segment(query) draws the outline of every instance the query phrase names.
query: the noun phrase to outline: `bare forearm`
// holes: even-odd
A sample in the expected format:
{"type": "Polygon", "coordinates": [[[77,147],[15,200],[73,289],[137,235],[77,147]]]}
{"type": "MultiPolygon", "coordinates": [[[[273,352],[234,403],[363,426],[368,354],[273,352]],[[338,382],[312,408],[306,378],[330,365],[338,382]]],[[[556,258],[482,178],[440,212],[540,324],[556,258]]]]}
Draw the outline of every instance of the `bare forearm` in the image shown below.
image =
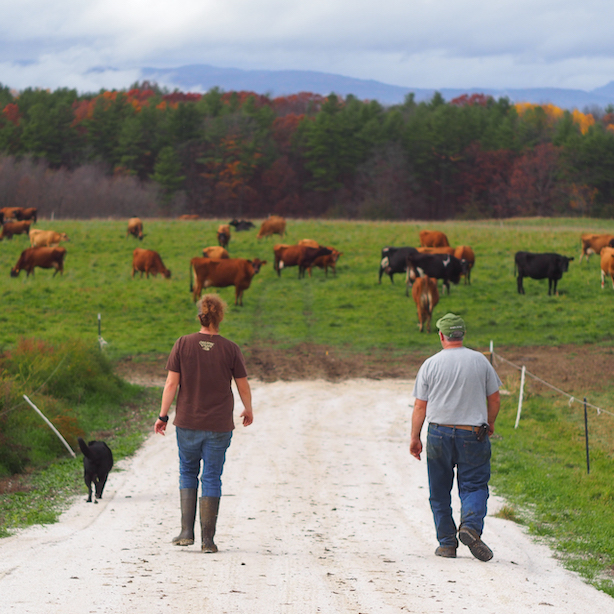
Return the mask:
{"type": "Polygon", "coordinates": [[[489,433],[492,434],[494,433],[494,425],[498,415],[500,407],[500,395],[499,391],[498,391],[487,397],[487,418],[489,426],[489,433]]]}
{"type": "Polygon", "coordinates": [[[244,406],[244,410],[240,415],[243,419],[243,426],[249,426],[253,421],[252,399],[251,390],[247,377],[235,379],[240,398],[244,406]]]}

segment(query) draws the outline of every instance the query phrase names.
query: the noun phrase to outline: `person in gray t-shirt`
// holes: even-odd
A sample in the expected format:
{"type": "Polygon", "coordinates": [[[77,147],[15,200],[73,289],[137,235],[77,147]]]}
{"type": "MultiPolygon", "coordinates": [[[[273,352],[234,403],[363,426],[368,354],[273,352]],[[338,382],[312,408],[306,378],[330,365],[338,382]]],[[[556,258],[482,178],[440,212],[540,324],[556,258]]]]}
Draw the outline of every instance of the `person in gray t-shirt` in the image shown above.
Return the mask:
{"type": "Polygon", "coordinates": [[[409,452],[420,461],[423,448],[420,434],[425,420],[429,422],[427,438],[427,464],[429,479],[430,499],[439,545],[435,552],[437,556],[455,558],[458,545],[456,525],[452,517],[451,492],[456,467],[458,488],[461,501],[461,515],[458,539],[469,548],[473,556],[483,561],[491,560],[493,553],[481,539],[487,507],[491,449],[489,436],[493,434],[500,404],[499,389],[501,382],[493,367],[483,354],[464,347],[465,323],[459,316],[449,313],[436,322],[443,350],[425,361],[418,372],[413,393],[415,399],[409,452]]]}

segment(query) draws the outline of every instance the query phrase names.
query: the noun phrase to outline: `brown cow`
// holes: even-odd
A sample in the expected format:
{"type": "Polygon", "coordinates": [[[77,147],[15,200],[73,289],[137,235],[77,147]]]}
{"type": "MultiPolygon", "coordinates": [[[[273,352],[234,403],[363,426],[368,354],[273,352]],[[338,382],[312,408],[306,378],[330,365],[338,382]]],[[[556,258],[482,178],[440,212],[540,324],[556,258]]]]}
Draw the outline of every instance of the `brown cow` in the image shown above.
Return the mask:
{"type": "Polygon", "coordinates": [[[210,246],[212,247],[207,247],[203,249],[203,257],[207,258],[222,259],[228,259],[229,255],[228,251],[224,248],[220,246],[210,246]]]}
{"type": "Polygon", "coordinates": [[[273,215],[262,222],[261,227],[257,235],[257,239],[271,236],[274,234],[279,234],[283,239],[286,227],[286,220],[282,217],[273,215]]]}
{"type": "Polygon", "coordinates": [[[437,279],[424,276],[416,279],[413,284],[412,289],[412,296],[416,304],[419,322],[419,331],[423,332],[425,322],[429,334],[431,331],[430,325],[433,311],[439,300],[437,284],[437,279]]]}
{"type": "Polygon", "coordinates": [[[145,272],[148,279],[150,273],[155,276],[159,273],[163,275],[166,279],[171,277],[171,271],[166,268],[163,263],[159,253],[153,250],[144,249],[140,248],[136,248],[133,252],[132,275],[133,279],[138,270],[141,274],[140,277],[142,278],[145,272]]]}
{"type": "Polygon", "coordinates": [[[235,286],[235,305],[243,306],[243,292],[250,287],[253,277],[267,261],[260,261],[257,257],[253,260],[239,259],[223,259],[193,258],[190,263],[191,274],[190,279],[190,290],[193,294],[193,299],[195,303],[201,295],[203,288],[214,287],[222,287],[235,286]]]}
{"type": "Polygon", "coordinates": [[[416,248],[419,253],[425,253],[432,254],[436,253],[439,254],[443,254],[454,255],[455,249],[451,247],[420,247],[416,248]]]}
{"type": "Polygon", "coordinates": [[[458,246],[454,251],[453,255],[460,261],[463,269],[463,275],[465,279],[464,284],[470,284],[470,274],[475,262],[475,256],[474,252],[471,247],[467,246],[458,246]]]}
{"type": "Polygon", "coordinates": [[[331,247],[327,248],[331,250],[332,254],[317,257],[313,262],[312,266],[308,268],[309,275],[311,278],[311,270],[313,266],[320,268],[325,270],[325,275],[327,278],[329,266],[332,270],[334,275],[336,276],[336,263],[341,255],[344,254],[331,247]]]}
{"type": "Polygon", "coordinates": [[[217,232],[217,237],[219,246],[225,248],[227,247],[231,237],[230,225],[226,224],[219,226],[217,232]]]}
{"type": "Polygon", "coordinates": [[[37,221],[37,208],[32,207],[28,208],[22,208],[16,212],[15,216],[17,220],[21,221],[30,220],[34,223],[37,221]]]}
{"type": "Polygon", "coordinates": [[[612,280],[612,286],[614,290],[614,248],[610,247],[604,247],[601,251],[601,288],[603,289],[605,286],[605,277],[610,276],[612,280]]]}
{"type": "Polygon", "coordinates": [[[581,239],[582,249],[580,259],[581,264],[582,259],[585,255],[588,262],[591,254],[600,254],[603,248],[609,245],[610,241],[614,239],[614,235],[608,234],[589,234],[591,233],[581,235],[581,239]]]}
{"type": "Polygon", "coordinates": [[[332,254],[332,249],[320,246],[316,248],[303,245],[285,245],[279,244],[274,247],[275,263],[274,267],[280,277],[281,269],[293,266],[299,266],[299,279],[304,277],[305,270],[312,266],[314,262],[318,257],[332,254]]]}
{"type": "Polygon", "coordinates": [[[30,248],[23,251],[17,263],[10,273],[11,277],[17,277],[22,269],[26,271],[28,277],[31,272],[34,277],[34,267],[47,268],[55,268],[54,278],[58,271],[63,275],[63,261],[66,253],[66,249],[62,247],[36,247],[30,248]]]}
{"type": "Polygon", "coordinates": [[[126,237],[131,235],[140,240],[142,240],[144,236],[143,231],[143,224],[140,218],[134,217],[129,219],[126,237]]]}
{"type": "Polygon", "coordinates": [[[439,231],[434,231],[424,230],[419,232],[420,242],[421,247],[450,247],[447,237],[443,232],[439,231]]]}
{"type": "Polygon", "coordinates": [[[61,233],[51,230],[31,229],[29,234],[31,247],[51,247],[58,246],[61,241],[69,241],[69,239],[65,233],[61,233]]]}
{"type": "Polygon", "coordinates": [[[4,207],[0,209],[0,214],[3,220],[4,221],[8,221],[13,220],[20,221],[18,217],[17,217],[20,212],[24,210],[22,207],[4,207]]]}
{"type": "Polygon", "coordinates": [[[190,221],[199,220],[200,218],[201,217],[197,214],[182,214],[184,215],[180,215],[178,219],[184,221],[190,221]]]}
{"type": "Polygon", "coordinates": [[[5,222],[2,226],[2,231],[0,234],[0,240],[5,238],[12,239],[13,235],[28,234],[30,229],[31,221],[21,221],[17,222],[5,222]]]}

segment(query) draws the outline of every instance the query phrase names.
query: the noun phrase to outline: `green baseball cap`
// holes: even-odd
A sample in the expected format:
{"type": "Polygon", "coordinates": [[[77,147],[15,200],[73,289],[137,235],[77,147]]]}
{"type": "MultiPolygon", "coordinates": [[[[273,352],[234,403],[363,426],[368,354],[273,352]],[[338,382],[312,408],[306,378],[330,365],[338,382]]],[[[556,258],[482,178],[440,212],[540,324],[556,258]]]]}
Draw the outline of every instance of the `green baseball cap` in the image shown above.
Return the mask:
{"type": "Polygon", "coordinates": [[[449,338],[462,338],[466,331],[465,322],[461,317],[452,313],[448,313],[438,320],[436,323],[438,330],[444,335],[449,338]]]}

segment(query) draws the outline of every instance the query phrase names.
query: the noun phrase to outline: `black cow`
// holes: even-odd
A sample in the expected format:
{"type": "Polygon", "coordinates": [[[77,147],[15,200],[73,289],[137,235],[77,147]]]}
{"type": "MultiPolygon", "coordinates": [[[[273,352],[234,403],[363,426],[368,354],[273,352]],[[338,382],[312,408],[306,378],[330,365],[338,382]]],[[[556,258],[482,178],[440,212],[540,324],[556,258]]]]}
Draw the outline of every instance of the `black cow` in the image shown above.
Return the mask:
{"type": "Polygon", "coordinates": [[[557,294],[557,281],[562,278],[562,274],[568,271],[569,262],[575,259],[572,257],[567,257],[554,253],[533,253],[520,251],[515,254],[515,274],[517,274],[517,281],[518,293],[525,294],[523,286],[523,277],[529,277],[535,279],[548,279],[548,296],[553,293],[557,294]]]}
{"type": "Polygon", "coordinates": [[[463,266],[464,260],[460,260],[453,256],[446,254],[429,254],[417,253],[407,255],[406,296],[409,296],[409,287],[417,277],[426,276],[442,280],[448,295],[450,291],[450,282],[458,284],[463,271],[463,266]]]}
{"type": "Polygon", "coordinates": [[[418,253],[417,249],[413,247],[384,247],[381,252],[381,256],[378,281],[381,285],[381,279],[384,272],[389,275],[392,284],[393,282],[393,275],[396,273],[405,273],[407,269],[407,256],[411,253],[418,253]]]}
{"type": "Polygon", "coordinates": [[[254,228],[254,224],[250,221],[244,220],[238,220],[235,218],[228,224],[234,227],[237,232],[242,231],[246,231],[254,228]]]}

